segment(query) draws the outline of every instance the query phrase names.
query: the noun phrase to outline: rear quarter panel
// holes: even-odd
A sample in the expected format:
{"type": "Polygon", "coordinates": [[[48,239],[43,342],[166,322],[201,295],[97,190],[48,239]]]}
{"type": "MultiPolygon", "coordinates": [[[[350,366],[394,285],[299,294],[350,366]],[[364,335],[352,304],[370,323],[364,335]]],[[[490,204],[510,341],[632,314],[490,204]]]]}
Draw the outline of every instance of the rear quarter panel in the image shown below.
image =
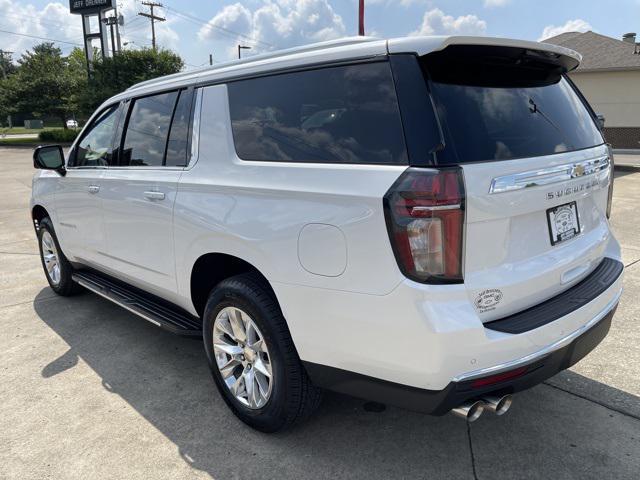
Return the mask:
{"type": "MultiPolygon", "coordinates": [[[[226,85],[218,85],[204,88],[201,108],[198,155],[181,177],[176,201],[174,218],[178,287],[190,310],[190,274],[195,261],[204,254],[218,252],[236,256],[252,264],[272,283],[290,284],[378,295],[387,294],[401,282],[402,278],[391,249],[384,218],[382,197],[406,167],[401,166],[337,165],[242,161],[236,155],[231,129],[226,85]],[[320,241],[314,246],[318,251],[315,256],[324,255],[329,263],[334,263],[336,258],[346,258],[346,266],[340,274],[331,276],[308,272],[300,263],[298,245],[300,233],[304,226],[312,223],[336,226],[344,235],[346,251],[337,252],[320,241]]],[[[286,305],[281,305],[286,316],[286,305]]]]}

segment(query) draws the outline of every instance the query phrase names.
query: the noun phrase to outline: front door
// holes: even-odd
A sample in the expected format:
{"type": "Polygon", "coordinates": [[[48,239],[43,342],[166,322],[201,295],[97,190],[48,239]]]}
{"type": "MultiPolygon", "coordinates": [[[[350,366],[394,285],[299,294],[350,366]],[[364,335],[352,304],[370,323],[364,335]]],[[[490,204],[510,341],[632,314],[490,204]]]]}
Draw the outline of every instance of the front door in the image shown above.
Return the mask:
{"type": "Polygon", "coordinates": [[[56,230],[64,253],[72,260],[92,266],[99,265],[105,249],[105,238],[102,219],[102,208],[101,181],[113,154],[112,145],[119,114],[118,103],[99,112],[94,118],[70,153],[67,165],[67,174],[57,182],[55,197],[57,220],[56,230]]]}

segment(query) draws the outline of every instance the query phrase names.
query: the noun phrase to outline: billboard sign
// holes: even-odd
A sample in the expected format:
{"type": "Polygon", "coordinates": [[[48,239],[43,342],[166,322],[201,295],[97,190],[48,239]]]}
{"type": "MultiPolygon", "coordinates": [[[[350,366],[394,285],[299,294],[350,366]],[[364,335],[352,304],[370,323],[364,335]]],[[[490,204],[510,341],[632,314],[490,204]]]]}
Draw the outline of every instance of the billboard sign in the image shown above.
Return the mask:
{"type": "Polygon", "coordinates": [[[81,14],[96,13],[102,10],[110,9],[114,7],[115,0],[70,0],[70,13],[75,14],[81,14]]]}

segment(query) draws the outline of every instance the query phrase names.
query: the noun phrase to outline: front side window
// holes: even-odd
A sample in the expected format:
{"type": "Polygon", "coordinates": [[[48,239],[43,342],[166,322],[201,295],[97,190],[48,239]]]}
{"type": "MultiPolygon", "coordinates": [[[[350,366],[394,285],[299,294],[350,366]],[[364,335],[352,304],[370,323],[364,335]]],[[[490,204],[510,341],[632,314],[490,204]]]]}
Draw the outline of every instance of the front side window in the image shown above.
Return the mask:
{"type": "Polygon", "coordinates": [[[245,160],[297,162],[383,164],[407,164],[407,156],[393,80],[388,61],[355,65],[332,67],[237,81],[228,84],[229,99],[233,136],[238,156],[245,160]]]}
{"type": "Polygon", "coordinates": [[[117,104],[106,109],[100,113],[84,133],[74,152],[72,166],[79,167],[98,167],[107,166],[111,161],[113,153],[113,138],[119,110],[117,104]]]}
{"type": "Polygon", "coordinates": [[[141,98],[133,100],[125,132],[121,154],[120,165],[131,166],[163,166],[165,151],[173,113],[179,92],[175,91],[141,98]]]}

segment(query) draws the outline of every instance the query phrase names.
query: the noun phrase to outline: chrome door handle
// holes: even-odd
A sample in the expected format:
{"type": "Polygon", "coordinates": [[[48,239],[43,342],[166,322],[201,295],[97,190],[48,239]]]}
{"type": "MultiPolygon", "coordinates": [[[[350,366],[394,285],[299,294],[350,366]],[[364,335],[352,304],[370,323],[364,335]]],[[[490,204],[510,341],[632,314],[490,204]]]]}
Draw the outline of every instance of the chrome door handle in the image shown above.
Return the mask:
{"type": "Polygon", "coordinates": [[[89,193],[94,194],[98,193],[100,189],[100,186],[96,185],[89,185],[88,188],[89,193]]]}
{"type": "Polygon", "coordinates": [[[146,191],[145,190],[144,195],[147,199],[154,200],[164,200],[166,195],[162,192],[154,191],[146,191]]]}

